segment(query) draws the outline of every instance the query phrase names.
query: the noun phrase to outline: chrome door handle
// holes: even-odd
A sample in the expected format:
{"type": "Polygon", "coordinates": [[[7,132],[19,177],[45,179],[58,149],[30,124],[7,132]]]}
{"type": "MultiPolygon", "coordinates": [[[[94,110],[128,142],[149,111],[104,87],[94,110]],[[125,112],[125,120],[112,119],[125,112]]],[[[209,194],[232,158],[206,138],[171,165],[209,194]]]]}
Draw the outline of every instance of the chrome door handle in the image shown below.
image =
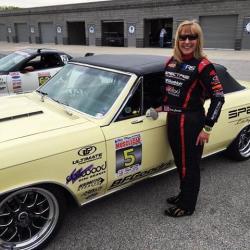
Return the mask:
{"type": "Polygon", "coordinates": [[[131,125],[132,124],[142,123],[143,122],[143,118],[141,118],[131,121],[131,125]]]}

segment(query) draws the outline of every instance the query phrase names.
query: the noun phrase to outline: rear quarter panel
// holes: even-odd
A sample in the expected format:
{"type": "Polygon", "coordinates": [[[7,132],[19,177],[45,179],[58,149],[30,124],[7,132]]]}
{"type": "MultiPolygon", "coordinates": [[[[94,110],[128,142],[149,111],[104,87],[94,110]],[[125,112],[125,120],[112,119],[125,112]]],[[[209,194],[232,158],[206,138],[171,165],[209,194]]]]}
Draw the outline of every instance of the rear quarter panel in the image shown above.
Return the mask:
{"type": "MultiPolygon", "coordinates": [[[[205,146],[204,151],[205,156],[227,148],[230,144],[237,136],[242,129],[246,126],[250,124],[250,89],[246,89],[231,93],[225,94],[225,102],[222,108],[221,114],[217,122],[214,126],[210,138],[210,142],[205,146]]],[[[209,105],[209,101],[205,105],[207,111],[209,105]]]]}

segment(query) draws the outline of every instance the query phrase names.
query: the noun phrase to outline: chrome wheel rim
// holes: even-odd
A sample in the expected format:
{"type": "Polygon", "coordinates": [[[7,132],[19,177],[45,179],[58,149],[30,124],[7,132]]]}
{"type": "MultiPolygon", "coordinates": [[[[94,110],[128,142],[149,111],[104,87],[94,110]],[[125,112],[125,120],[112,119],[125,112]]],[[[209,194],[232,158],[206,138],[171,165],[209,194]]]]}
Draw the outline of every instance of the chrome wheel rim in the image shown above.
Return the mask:
{"type": "Polygon", "coordinates": [[[239,152],[244,158],[248,158],[250,155],[250,126],[249,126],[242,130],[242,132],[240,134],[239,142],[238,147],[239,145],[239,152]]]}
{"type": "Polygon", "coordinates": [[[50,192],[41,188],[28,188],[12,193],[0,202],[0,245],[5,249],[13,249],[30,250],[35,248],[47,239],[55,227],[57,223],[59,215],[59,205],[54,195],[50,192]]]}

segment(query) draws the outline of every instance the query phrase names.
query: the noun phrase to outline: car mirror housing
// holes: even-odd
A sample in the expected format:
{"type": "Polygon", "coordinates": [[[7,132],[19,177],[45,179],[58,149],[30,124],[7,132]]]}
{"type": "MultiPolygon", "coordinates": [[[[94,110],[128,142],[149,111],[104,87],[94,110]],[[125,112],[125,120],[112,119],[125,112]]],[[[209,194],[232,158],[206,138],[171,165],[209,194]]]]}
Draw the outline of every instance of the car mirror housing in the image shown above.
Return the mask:
{"type": "Polygon", "coordinates": [[[146,112],[146,117],[150,117],[154,120],[156,120],[158,117],[158,112],[153,108],[149,108],[146,112]]]}

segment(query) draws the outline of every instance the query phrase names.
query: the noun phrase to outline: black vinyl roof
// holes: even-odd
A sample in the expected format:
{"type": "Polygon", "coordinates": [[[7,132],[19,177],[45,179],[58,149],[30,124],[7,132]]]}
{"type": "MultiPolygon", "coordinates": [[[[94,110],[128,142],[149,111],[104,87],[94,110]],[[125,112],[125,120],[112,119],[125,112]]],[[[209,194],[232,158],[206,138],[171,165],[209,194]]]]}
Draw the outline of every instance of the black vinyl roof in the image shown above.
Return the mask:
{"type": "Polygon", "coordinates": [[[229,74],[226,68],[226,67],[223,66],[219,64],[214,64],[214,66],[215,68],[221,83],[222,84],[224,93],[229,93],[242,90],[246,88],[243,86],[229,74]]]}
{"type": "MultiPolygon", "coordinates": [[[[128,54],[120,55],[122,54],[117,55],[111,54],[102,54],[98,55],[88,56],[76,58],[71,59],[70,62],[74,62],[88,64],[122,71],[131,73],[135,73],[136,75],[141,76],[149,74],[154,73],[164,72],[166,63],[170,57],[166,56],[148,55],[136,55],[128,54]]],[[[225,67],[219,64],[214,64],[216,71],[223,86],[224,93],[228,93],[238,91],[243,89],[246,87],[241,86],[227,71],[225,67]]]]}
{"type": "Polygon", "coordinates": [[[128,54],[120,55],[122,54],[117,55],[111,54],[102,54],[98,55],[74,58],[69,62],[75,62],[93,65],[96,66],[104,67],[122,71],[132,73],[134,73],[139,76],[156,72],[163,72],[165,68],[166,62],[170,58],[166,56],[146,55],[138,55],[128,54]]]}

